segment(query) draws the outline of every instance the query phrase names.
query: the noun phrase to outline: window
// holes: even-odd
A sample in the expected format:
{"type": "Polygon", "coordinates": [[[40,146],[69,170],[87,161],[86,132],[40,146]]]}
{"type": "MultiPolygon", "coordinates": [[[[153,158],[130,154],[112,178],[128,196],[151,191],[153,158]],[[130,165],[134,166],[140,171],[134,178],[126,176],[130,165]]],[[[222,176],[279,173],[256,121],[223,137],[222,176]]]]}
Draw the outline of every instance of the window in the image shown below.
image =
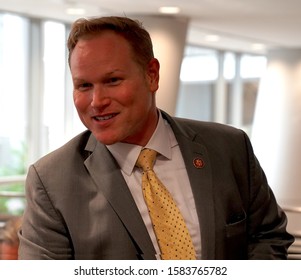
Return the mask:
{"type": "Polygon", "coordinates": [[[0,14],[0,75],[1,79],[0,90],[0,213],[19,215],[24,209],[25,204],[24,195],[24,181],[28,166],[42,156],[60,146],[84,128],[80,125],[73,104],[71,83],[66,59],[66,25],[58,22],[27,18],[11,14],[0,14]]]}
{"type": "Polygon", "coordinates": [[[204,82],[213,81],[217,79],[218,75],[218,65],[217,52],[213,50],[196,47],[187,47],[185,51],[185,55],[183,59],[181,68],[180,79],[183,82],[204,82]]]}
{"type": "Polygon", "coordinates": [[[193,119],[204,120],[213,120],[215,82],[218,77],[218,59],[216,51],[192,46],[187,46],[181,67],[180,82],[181,80],[176,111],[176,116],[193,119]]]}
{"type": "Polygon", "coordinates": [[[257,79],[261,77],[264,73],[266,69],[267,60],[266,57],[262,56],[250,55],[243,55],[241,61],[241,66],[240,64],[241,72],[241,77],[244,79],[249,79],[253,78],[257,79]]]}
{"type": "Polygon", "coordinates": [[[43,102],[43,126],[46,139],[46,152],[53,150],[62,145],[65,141],[65,126],[64,122],[65,114],[65,83],[66,79],[65,75],[66,71],[66,51],[65,46],[66,42],[65,27],[62,23],[48,21],[43,24],[43,41],[44,51],[43,58],[44,82],[43,91],[44,95],[43,102]]]}
{"type": "Polygon", "coordinates": [[[207,121],[215,121],[229,124],[244,129],[247,133],[251,132],[259,82],[261,76],[264,72],[266,67],[266,58],[262,56],[219,51],[193,46],[187,46],[185,52],[181,68],[180,85],[176,114],[177,116],[182,117],[207,121]]]}
{"type": "MultiPolygon", "coordinates": [[[[0,88],[0,102],[1,106],[0,113],[0,177],[14,176],[18,182],[18,175],[25,174],[27,163],[27,143],[26,139],[28,126],[27,112],[28,88],[28,36],[29,24],[27,19],[22,17],[8,14],[0,15],[0,75],[1,79],[0,88]]],[[[0,212],[5,212],[18,213],[24,208],[24,200],[20,200],[17,196],[6,199],[0,197],[0,212]]],[[[19,183],[15,183],[11,185],[1,182],[0,189],[3,193],[7,191],[23,192],[23,185],[19,183]]]]}

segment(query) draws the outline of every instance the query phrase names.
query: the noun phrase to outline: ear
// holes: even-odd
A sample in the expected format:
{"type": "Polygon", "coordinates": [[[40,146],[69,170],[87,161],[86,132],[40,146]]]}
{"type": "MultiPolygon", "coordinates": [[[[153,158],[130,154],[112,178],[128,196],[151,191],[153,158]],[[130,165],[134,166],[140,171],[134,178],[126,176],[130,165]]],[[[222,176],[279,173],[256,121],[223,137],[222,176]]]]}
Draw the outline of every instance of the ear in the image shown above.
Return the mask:
{"type": "Polygon", "coordinates": [[[147,66],[146,72],[146,76],[149,86],[150,92],[154,93],[158,90],[159,86],[159,74],[160,66],[159,62],[156,58],[152,58],[154,59],[151,59],[147,66]]]}

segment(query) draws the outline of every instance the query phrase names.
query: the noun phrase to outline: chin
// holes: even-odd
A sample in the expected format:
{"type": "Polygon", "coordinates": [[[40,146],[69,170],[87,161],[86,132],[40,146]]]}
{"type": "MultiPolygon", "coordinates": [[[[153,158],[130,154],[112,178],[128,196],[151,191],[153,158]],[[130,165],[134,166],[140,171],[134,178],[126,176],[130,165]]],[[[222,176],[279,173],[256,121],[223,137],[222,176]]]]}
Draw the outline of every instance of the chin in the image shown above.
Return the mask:
{"type": "Polygon", "coordinates": [[[98,141],[103,144],[106,145],[111,145],[116,143],[119,142],[119,139],[117,139],[113,137],[104,137],[104,135],[98,135],[92,132],[95,137],[97,140],[98,141]]]}

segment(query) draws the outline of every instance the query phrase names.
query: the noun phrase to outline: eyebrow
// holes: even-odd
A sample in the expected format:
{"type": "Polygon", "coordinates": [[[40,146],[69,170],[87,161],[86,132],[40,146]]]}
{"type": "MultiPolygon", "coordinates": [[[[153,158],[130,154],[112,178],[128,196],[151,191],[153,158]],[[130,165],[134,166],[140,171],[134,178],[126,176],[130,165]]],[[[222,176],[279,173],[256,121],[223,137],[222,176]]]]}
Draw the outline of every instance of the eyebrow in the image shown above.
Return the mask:
{"type": "MultiPolygon", "coordinates": [[[[114,69],[116,70],[113,70],[109,72],[104,74],[103,77],[104,78],[110,77],[111,76],[119,72],[122,73],[126,72],[125,71],[118,69],[114,69]]],[[[79,78],[76,77],[72,78],[73,82],[84,82],[88,79],[79,78]]]]}

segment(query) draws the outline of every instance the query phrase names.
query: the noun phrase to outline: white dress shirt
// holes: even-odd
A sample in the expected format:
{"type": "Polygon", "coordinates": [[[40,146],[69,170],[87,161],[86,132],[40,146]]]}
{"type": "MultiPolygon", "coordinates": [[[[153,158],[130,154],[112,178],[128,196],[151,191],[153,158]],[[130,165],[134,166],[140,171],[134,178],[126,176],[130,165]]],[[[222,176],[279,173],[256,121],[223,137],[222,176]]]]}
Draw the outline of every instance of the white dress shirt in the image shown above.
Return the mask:
{"type": "MultiPolygon", "coordinates": [[[[154,170],[158,177],[167,188],[171,194],[182,214],[186,223],[194,245],[198,259],[201,259],[201,241],[199,223],[195,203],[185,165],[177,141],[169,124],[163,118],[160,113],[160,115],[157,127],[151,138],[145,148],[149,148],[157,151],[158,155],[154,166],[154,170]]],[[[157,253],[159,259],[160,251],[152,225],[147,206],[144,200],[141,184],[142,182],[142,172],[138,167],[134,167],[140,152],[143,147],[125,143],[117,143],[112,145],[107,146],[110,151],[120,166],[122,174],[130,190],[143,219],[157,253]]]]}

